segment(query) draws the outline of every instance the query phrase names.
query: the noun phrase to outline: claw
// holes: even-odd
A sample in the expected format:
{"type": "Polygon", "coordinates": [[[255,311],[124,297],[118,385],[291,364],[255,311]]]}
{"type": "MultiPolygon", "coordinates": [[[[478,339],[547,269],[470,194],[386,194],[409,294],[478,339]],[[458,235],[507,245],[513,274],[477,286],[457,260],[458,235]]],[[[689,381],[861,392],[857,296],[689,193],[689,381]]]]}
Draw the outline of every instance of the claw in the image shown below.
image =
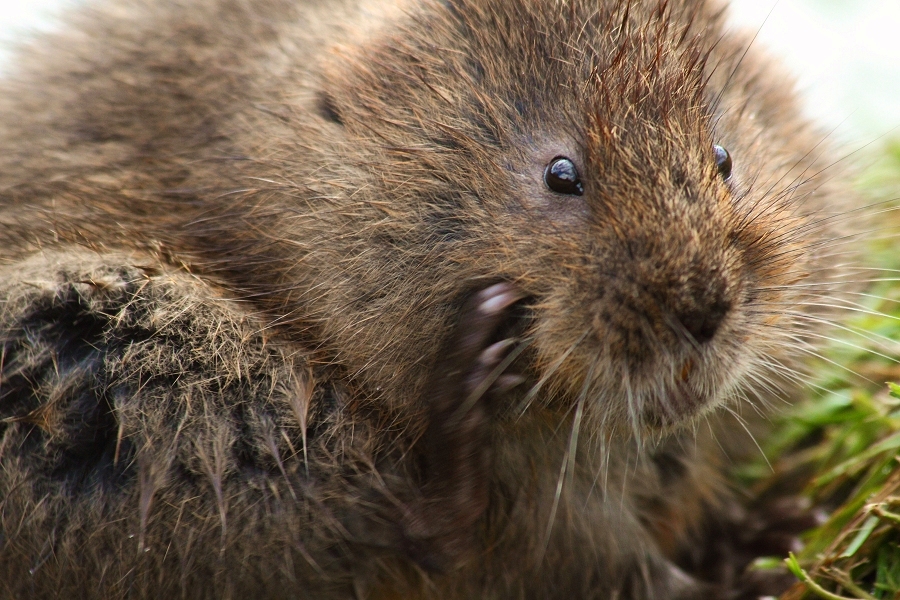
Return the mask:
{"type": "Polygon", "coordinates": [[[506,374],[500,376],[494,386],[497,392],[504,393],[522,384],[526,381],[523,376],[515,374],[506,374]]]}
{"type": "Polygon", "coordinates": [[[492,342],[510,307],[524,297],[510,283],[497,283],[476,293],[463,307],[458,323],[435,367],[424,392],[429,409],[429,423],[421,442],[425,465],[422,497],[412,503],[404,532],[416,554],[413,558],[426,568],[439,568],[470,552],[474,543],[473,526],[487,508],[490,461],[492,453],[490,396],[510,389],[524,380],[519,375],[494,373],[510,354],[515,340],[508,339],[492,342]]]}
{"type": "Polygon", "coordinates": [[[491,345],[482,352],[480,358],[480,363],[485,366],[492,368],[500,363],[506,353],[515,342],[513,339],[505,339],[491,345]]]}
{"type": "Polygon", "coordinates": [[[477,297],[479,301],[478,310],[486,315],[492,316],[500,313],[513,304],[523,298],[523,295],[514,288],[509,283],[498,283],[487,288],[478,293],[477,297]]]}

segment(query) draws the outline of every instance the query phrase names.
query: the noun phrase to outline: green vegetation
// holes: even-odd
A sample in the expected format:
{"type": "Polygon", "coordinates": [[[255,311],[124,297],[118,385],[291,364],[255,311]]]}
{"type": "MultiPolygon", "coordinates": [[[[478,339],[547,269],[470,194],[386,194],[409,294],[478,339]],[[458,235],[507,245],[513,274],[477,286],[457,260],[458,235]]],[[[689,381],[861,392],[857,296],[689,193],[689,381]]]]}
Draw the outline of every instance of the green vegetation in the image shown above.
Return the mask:
{"type": "Polygon", "coordinates": [[[744,468],[739,475],[759,492],[784,489],[804,495],[830,516],[820,527],[804,534],[805,549],[784,561],[799,581],[781,600],[842,599],[900,599],[900,384],[900,293],[900,204],[891,199],[900,197],[900,142],[886,151],[883,159],[867,169],[860,184],[864,194],[878,204],[871,212],[878,213],[867,239],[866,264],[877,266],[881,271],[861,271],[860,279],[876,280],[853,300],[860,309],[832,336],[844,340],[830,344],[814,368],[809,394],[778,420],[774,434],[763,443],[771,467],[761,460],[744,468]]]}

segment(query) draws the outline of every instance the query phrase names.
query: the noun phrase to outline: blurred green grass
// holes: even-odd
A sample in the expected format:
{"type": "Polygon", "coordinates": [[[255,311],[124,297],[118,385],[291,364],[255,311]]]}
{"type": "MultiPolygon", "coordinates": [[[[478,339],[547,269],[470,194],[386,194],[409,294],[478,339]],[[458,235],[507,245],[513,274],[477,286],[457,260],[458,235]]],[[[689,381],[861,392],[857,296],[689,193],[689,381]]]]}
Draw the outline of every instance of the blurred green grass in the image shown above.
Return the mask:
{"type": "MultiPolygon", "coordinates": [[[[855,301],[859,307],[833,336],[842,340],[831,343],[814,364],[808,393],[788,411],[776,418],[774,432],[763,441],[765,457],[741,468],[736,476],[760,495],[777,488],[798,492],[829,516],[821,526],[803,535],[804,549],[784,562],[799,580],[780,600],[808,600],[813,598],[900,599],[900,384],[900,258],[900,140],[886,146],[859,177],[859,192],[873,205],[874,225],[866,240],[865,263],[881,270],[861,273],[861,278],[875,279],[855,301]]],[[[761,569],[772,562],[759,561],[761,569]]]]}

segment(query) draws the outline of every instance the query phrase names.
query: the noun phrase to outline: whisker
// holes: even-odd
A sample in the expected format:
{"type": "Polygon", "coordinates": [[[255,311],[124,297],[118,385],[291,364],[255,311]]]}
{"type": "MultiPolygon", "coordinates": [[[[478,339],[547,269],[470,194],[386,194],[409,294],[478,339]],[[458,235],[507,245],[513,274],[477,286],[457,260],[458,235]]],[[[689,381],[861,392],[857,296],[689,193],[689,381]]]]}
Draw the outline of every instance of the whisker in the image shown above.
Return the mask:
{"type": "MultiPolygon", "coordinates": [[[[757,289],[761,291],[779,291],[840,285],[883,283],[891,283],[900,282],[900,278],[874,278],[870,279],[858,279],[820,282],[800,283],[785,285],[759,286],[757,289]]],[[[856,292],[846,291],[842,290],[842,293],[851,294],[856,292]]],[[[889,270],[894,271],[900,273],[900,270],[889,270]]]]}
{"type": "Polygon", "coordinates": [[[868,348],[851,343],[846,340],[812,332],[813,331],[804,331],[803,335],[814,338],[820,339],[838,344],[868,353],[877,356],[895,364],[900,364],[900,360],[868,348]]]}
{"type": "MultiPolygon", "coordinates": [[[[874,386],[880,385],[878,383],[868,378],[848,367],[828,358],[820,352],[814,350],[810,348],[799,338],[792,339],[796,344],[794,351],[802,353],[827,363],[842,371],[846,372],[874,386]]],[[[790,338],[791,336],[784,336],[790,338]]]]}
{"type": "MultiPolygon", "coordinates": [[[[809,307],[828,308],[843,312],[849,312],[874,316],[885,319],[895,321],[900,321],[900,317],[872,309],[847,301],[844,305],[824,302],[804,302],[803,305],[809,307]]],[[[768,303],[767,306],[796,306],[796,304],[790,303],[768,303]]],[[[841,299],[833,299],[838,302],[841,299]]]]}
{"type": "Polygon", "coordinates": [[[559,369],[564,362],[582,341],[586,338],[590,331],[588,328],[556,361],[554,361],[544,374],[523,398],[519,405],[515,410],[517,414],[516,420],[521,419],[530,407],[534,399],[548,381],[559,369]]]}
{"type": "Polygon", "coordinates": [[[568,484],[570,490],[574,490],[574,463],[577,450],[577,445],[586,399],[594,377],[596,363],[592,363],[577,403],[568,445],[562,461],[544,539],[538,562],[542,562],[550,542],[553,527],[564,487],[564,482],[568,484]]]}
{"type": "MultiPolygon", "coordinates": [[[[794,313],[787,313],[799,319],[839,329],[860,337],[882,347],[900,347],[900,341],[892,339],[885,335],[879,334],[866,329],[849,325],[844,325],[838,322],[828,319],[799,312],[794,313]]],[[[869,348],[862,348],[867,352],[869,352],[869,348]]],[[[871,353],[882,356],[874,351],[871,353]]],[[[893,362],[895,359],[887,357],[893,362]]],[[[842,343],[842,339],[837,341],[842,343]]]]}
{"type": "Polygon", "coordinates": [[[771,357],[765,357],[760,360],[760,366],[781,376],[797,384],[805,384],[808,378],[805,373],[784,364],[771,357]]]}
{"type": "Polygon", "coordinates": [[[774,473],[774,467],[773,467],[758,441],[749,428],[744,418],[731,407],[725,406],[725,410],[731,414],[746,433],[751,440],[770,470],[770,471],[774,473]]]}

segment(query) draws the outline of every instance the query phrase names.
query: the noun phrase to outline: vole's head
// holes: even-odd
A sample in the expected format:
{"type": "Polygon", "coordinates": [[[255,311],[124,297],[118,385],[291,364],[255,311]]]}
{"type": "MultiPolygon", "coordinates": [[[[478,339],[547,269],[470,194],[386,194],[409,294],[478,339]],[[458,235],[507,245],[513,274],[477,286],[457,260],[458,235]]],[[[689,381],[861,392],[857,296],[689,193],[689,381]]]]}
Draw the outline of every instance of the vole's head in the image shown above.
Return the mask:
{"type": "Polygon", "coordinates": [[[349,240],[340,273],[330,274],[346,309],[340,320],[323,312],[322,325],[342,361],[378,387],[424,374],[464,292],[507,279],[529,296],[526,328],[533,385],[542,385],[547,403],[585,402],[586,411],[613,428],[660,428],[687,421],[725,400],[787,358],[784,346],[800,344],[797,311],[807,297],[800,282],[813,276],[821,282],[820,241],[830,235],[813,216],[825,211],[830,194],[817,181],[816,137],[797,113],[783,77],[727,32],[721,14],[701,0],[447,0],[413,12],[400,31],[393,31],[347,62],[343,54],[324,81],[319,106],[324,129],[340,135],[332,190],[356,178],[338,212],[349,240]]]}

